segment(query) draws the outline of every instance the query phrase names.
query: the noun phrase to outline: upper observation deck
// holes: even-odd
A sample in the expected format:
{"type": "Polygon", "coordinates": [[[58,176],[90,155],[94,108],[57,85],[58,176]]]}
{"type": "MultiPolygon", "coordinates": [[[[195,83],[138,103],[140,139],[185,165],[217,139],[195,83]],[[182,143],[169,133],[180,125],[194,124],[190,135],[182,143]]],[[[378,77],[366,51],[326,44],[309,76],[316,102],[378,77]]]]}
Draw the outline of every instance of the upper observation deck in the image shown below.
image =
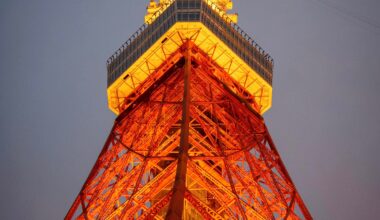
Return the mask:
{"type": "Polygon", "coordinates": [[[221,70],[230,76],[231,80],[235,82],[254,98],[255,103],[259,106],[258,111],[261,115],[271,107],[272,95],[273,59],[247,34],[236,24],[237,16],[225,13],[232,6],[228,0],[225,8],[221,10],[214,0],[166,0],[161,3],[158,9],[152,12],[146,16],[146,23],[111,56],[107,61],[108,100],[110,109],[117,114],[121,112],[127,103],[131,103],[139,94],[134,93],[136,89],[148,85],[144,82],[149,80],[153,74],[162,68],[167,69],[181,58],[175,54],[186,40],[190,40],[221,70]]]}

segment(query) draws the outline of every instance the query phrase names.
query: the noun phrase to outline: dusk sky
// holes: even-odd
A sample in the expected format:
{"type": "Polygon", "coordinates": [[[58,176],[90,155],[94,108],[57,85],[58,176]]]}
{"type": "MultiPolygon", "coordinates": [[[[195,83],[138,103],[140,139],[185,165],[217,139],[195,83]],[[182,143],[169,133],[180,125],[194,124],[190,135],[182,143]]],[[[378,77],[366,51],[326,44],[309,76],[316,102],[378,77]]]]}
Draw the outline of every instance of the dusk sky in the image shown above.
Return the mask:
{"type": "MultiPolygon", "coordinates": [[[[239,13],[239,25],[257,41],[275,60],[272,109],[264,116],[272,136],[288,170],[315,220],[339,220],[378,219],[380,208],[380,97],[380,0],[235,0],[235,11],[239,13]]],[[[63,219],[91,170],[111,128],[115,115],[107,109],[106,88],[106,59],[143,24],[143,18],[148,0],[60,0],[0,0],[0,202],[0,219],[18,219],[39,220],[63,219]]]]}

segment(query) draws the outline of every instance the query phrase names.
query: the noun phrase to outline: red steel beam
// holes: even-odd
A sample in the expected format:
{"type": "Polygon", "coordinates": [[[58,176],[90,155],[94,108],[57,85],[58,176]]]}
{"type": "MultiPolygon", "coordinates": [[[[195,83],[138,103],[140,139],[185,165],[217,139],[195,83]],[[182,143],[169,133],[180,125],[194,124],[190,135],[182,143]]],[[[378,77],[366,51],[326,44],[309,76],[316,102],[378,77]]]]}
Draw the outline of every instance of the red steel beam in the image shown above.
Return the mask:
{"type": "Polygon", "coordinates": [[[186,177],[188,156],[189,142],[189,133],[190,111],[190,86],[191,64],[191,41],[187,41],[184,45],[184,55],[185,59],[184,74],[184,92],[183,99],[182,118],[181,127],[180,146],[178,158],[178,163],[177,167],[175,180],[173,188],[173,195],[170,202],[168,211],[165,220],[178,220],[182,219],[182,217],[184,206],[184,200],[186,189],[186,177]]]}

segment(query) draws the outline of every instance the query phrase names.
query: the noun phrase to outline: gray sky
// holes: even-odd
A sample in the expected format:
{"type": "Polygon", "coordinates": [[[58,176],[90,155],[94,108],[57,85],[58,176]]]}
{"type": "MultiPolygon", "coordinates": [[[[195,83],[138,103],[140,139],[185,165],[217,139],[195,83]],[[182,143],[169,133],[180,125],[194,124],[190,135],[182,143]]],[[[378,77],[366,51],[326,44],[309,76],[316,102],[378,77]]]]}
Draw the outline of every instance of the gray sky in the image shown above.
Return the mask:
{"type": "MultiPolygon", "coordinates": [[[[275,58],[275,63],[273,108],[265,116],[268,126],[287,168],[315,219],[328,220],[378,219],[380,188],[379,166],[378,162],[380,137],[380,104],[377,96],[380,92],[380,1],[373,0],[235,0],[236,11],[240,14],[240,26],[248,33],[254,35],[258,43],[275,58]],[[327,7],[319,1],[325,1],[337,8],[327,7]]],[[[0,214],[0,219],[62,219],[82,185],[96,159],[112,125],[115,116],[106,108],[106,72],[105,61],[143,22],[144,9],[148,0],[67,0],[63,1],[41,0],[1,0],[0,5],[0,214]]]]}

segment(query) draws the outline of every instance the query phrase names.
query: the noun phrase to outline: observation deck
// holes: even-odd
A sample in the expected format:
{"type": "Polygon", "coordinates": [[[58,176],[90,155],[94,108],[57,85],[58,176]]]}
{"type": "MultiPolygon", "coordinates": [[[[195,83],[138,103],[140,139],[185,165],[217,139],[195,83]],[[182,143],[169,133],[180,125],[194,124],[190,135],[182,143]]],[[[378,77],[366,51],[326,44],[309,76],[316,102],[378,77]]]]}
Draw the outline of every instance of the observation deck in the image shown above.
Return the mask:
{"type": "MultiPolygon", "coordinates": [[[[139,28],[107,61],[108,102],[110,108],[115,114],[119,114],[124,109],[126,104],[131,103],[158,78],[153,76],[160,69],[167,69],[174,65],[181,57],[176,55],[182,44],[189,39],[203,52],[208,56],[213,63],[230,76],[233,83],[244,89],[246,93],[253,97],[258,113],[262,114],[271,107],[272,97],[273,59],[222,10],[209,0],[170,0],[161,9],[151,16],[149,21],[139,28]],[[153,82],[147,84],[149,80],[153,82]]],[[[232,92],[238,88],[231,88],[232,92]]]]}

